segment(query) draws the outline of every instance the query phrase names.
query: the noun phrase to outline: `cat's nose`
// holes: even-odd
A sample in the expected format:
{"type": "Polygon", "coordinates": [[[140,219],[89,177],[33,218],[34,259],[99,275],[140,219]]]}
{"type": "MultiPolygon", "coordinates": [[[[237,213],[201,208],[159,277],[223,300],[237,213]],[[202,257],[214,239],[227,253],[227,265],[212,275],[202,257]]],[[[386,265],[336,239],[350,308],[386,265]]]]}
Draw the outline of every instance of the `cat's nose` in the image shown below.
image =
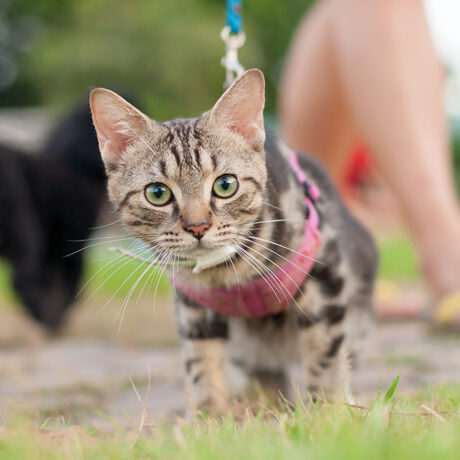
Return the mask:
{"type": "Polygon", "coordinates": [[[191,224],[184,226],[184,229],[188,232],[193,234],[193,236],[199,240],[203,237],[205,233],[210,227],[210,223],[204,222],[205,223],[195,224],[191,224]]]}

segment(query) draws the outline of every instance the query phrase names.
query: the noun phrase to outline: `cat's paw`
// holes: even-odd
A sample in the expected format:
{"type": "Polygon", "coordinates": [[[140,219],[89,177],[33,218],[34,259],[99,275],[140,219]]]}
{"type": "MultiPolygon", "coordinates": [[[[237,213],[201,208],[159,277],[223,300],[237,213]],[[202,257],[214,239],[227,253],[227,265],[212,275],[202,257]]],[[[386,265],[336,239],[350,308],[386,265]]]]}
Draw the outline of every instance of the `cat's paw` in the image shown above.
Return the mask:
{"type": "Polygon", "coordinates": [[[195,419],[204,416],[206,417],[219,418],[223,417],[229,413],[230,409],[229,404],[227,400],[222,398],[214,398],[210,397],[196,404],[189,404],[187,408],[187,418],[191,419],[195,419]]]}

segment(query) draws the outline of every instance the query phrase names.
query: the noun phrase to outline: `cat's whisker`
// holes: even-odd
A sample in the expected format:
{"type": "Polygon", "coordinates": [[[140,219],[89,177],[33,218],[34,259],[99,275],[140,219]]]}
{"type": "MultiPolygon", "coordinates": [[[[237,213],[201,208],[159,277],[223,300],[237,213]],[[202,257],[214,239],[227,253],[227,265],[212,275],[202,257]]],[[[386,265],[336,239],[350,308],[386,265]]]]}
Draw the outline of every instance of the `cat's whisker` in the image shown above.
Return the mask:
{"type": "Polygon", "coordinates": [[[159,257],[159,253],[152,252],[152,254],[146,258],[140,266],[136,269],[134,273],[135,273],[147,263],[147,267],[130,289],[127,296],[124,301],[122,305],[127,303],[132,294],[139,283],[143,277],[157,261],[159,257]]]}
{"type": "MultiPolygon", "coordinates": [[[[234,263],[232,259],[232,258],[228,259],[225,259],[226,266],[228,267],[228,262],[230,262],[234,272],[236,279],[238,287],[239,285],[240,287],[240,283],[236,268],[234,263]]],[[[223,250],[229,246],[231,246],[226,244],[225,246],[222,246],[222,250],[223,250]]]]}
{"type": "Polygon", "coordinates": [[[136,304],[138,304],[141,297],[144,292],[147,285],[147,284],[151,278],[155,273],[155,268],[154,266],[151,272],[147,277],[139,294],[136,300],[136,304]]]}
{"type": "Polygon", "coordinates": [[[248,242],[267,250],[278,257],[279,257],[288,262],[289,262],[303,273],[308,277],[312,279],[316,279],[315,278],[311,276],[309,272],[307,272],[289,259],[278,253],[267,246],[252,240],[249,238],[242,236],[244,235],[239,235],[239,239],[240,238],[248,242]]]}
{"type": "Polygon", "coordinates": [[[283,209],[272,204],[268,202],[262,200],[261,203],[274,209],[281,211],[283,211],[283,209]]]}
{"type": "Polygon", "coordinates": [[[124,237],[125,238],[117,238],[111,241],[104,241],[96,243],[89,245],[77,250],[63,256],[65,258],[69,257],[78,253],[89,249],[96,246],[101,246],[99,245],[117,242],[125,241],[132,238],[128,238],[124,237]]]}
{"type": "MultiPolygon", "coordinates": [[[[115,240],[115,239],[119,240],[120,238],[120,236],[104,236],[100,237],[92,237],[87,239],[67,240],[70,242],[90,242],[98,240],[108,240],[112,239],[115,240]]],[[[131,236],[127,236],[123,239],[126,240],[133,240],[133,237],[131,236]]]]}
{"type": "MultiPolygon", "coordinates": [[[[154,259],[141,274],[131,288],[122,304],[121,308],[121,312],[120,319],[117,331],[117,335],[120,332],[124,316],[130,299],[136,288],[143,278],[144,276],[151,268],[155,263],[155,259],[154,259]]],[[[152,257],[156,256],[153,253],[151,257],[152,257]]]]}
{"type": "Polygon", "coordinates": [[[116,219],[116,220],[110,223],[98,226],[88,228],[90,229],[88,230],[96,230],[109,227],[110,226],[114,225],[121,222],[121,219],[116,219]]]}
{"type": "Polygon", "coordinates": [[[157,281],[154,294],[154,312],[156,309],[156,301],[157,293],[160,281],[163,274],[166,268],[166,266],[171,256],[171,251],[170,251],[166,253],[166,258],[160,267],[160,271],[159,272],[157,281]]]}
{"type": "Polygon", "coordinates": [[[240,257],[259,275],[270,288],[273,292],[278,301],[282,301],[278,296],[278,294],[270,282],[270,279],[268,279],[263,275],[267,272],[267,267],[264,267],[257,259],[257,263],[255,265],[248,257],[248,252],[239,246],[235,245],[234,248],[237,252],[240,257]]]}
{"type": "MultiPolygon", "coordinates": [[[[243,243],[240,243],[245,247],[249,249],[247,250],[251,250],[258,254],[261,257],[275,265],[279,270],[280,270],[289,278],[296,288],[297,293],[300,289],[300,287],[298,284],[281,266],[274,262],[267,256],[266,256],[252,247],[249,246],[243,243]]],[[[286,290],[291,298],[294,302],[299,308],[301,310],[302,310],[295,299],[289,292],[286,287],[286,290]]],[[[303,291],[302,290],[302,295],[305,295],[303,291]]],[[[254,255],[253,258],[257,259],[254,255]]],[[[284,287],[285,287],[283,283],[282,283],[284,287]]]]}
{"type": "Polygon", "coordinates": [[[249,226],[249,227],[256,224],[270,223],[281,222],[293,221],[297,221],[299,219],[273,219],[269,220],[258,221],[247,223],[241,224],[235,223],[234,225],[238,226],[242,226],[244,227],[249,226]]]}
{"type": "Polygon", "coordinates": [[[118,262],[124,257],[122,254],[113,258],[113,257],[100,268],[84,283],[75,296],[77,298],[78,298],[89,284],[99,273],[105,269],[108,269],[110,265],[114,265],[117,260],[118,262]]]}
{"type": "Polygon", "coordinates": [[[229,260],[230,264],[231,263],[233,270],[234,271],[237,282],[238,287],[239,286],[241,285],[240,282],[238,275],[237,270],[233,261],[231,257],[229,260]]]}
{"type": "MultiPolygon", "coordinates": [[[[285,292],[285,287],[281,281],[275,273],[268,267],[264,263],[260,261],[245,249],[241,248],[245,253],[247,258],[248,256],[252,262],[263,268],[263,273],[268,277],[268,281],[271,282],[274,287],[276,287],[278,293],[287,301],[288,299],[285,292]]],[[[275,295],[278,301],[281,301],[280,296],[275,293],[275,295]]]]}
{"type": "Polygon", "coordinates": [[[156,265],[153,270],[152,275],[153,275],[149,284],[149,290],[153,283],[157,283],[156,288],[154,292],[154,312],[156,309],[156,291],[162,274],[164,270],[163,265],[165,261],[166,261],[169,254],[168,250],[163,248],[160,255],[159,259],[156,261],[156,265]]]}
{"type": "MultiPolygon", "coordinates": [[[[106,302],[99,311],[98,314],[102,313],[107,307],[122,288],[142,267],[142,265],[141,265],[135,269],[124,281],[106,302]]],[[[129,264],[129,261],[125,262],[129,264]]],[[[116,319],[114,319],[115,323],[116,319]]]]}
{"type": "MultiPolygon", "coordinates": [[[[159,269],[158,264],[152,271],[151,275],[149,277],[150,282],[149,280],[148,288],[149,292],[155,279],[156,274],[157,274],[159,269]]],[[[154,309],[155,311],[155,307],[154,305],[154,309]]]]}
{"type": "Polygon", "coordinates": [[[294,250],[293,249],[275,242],[263,238],[257,237],[253,235],[248,235],[249,238],[260,241],[280,247],[289,251],[293,253],[297,254],[314,262],[322,265],[327,266],[327,264],[315,258],[310,257],[303,254],[298,251],[294,250]]]}
{"type": "MultiPolygon", "coordinates": [[[[282,282],[273,270],[248,251],[241,247],[242,250],[245,251],[246,255],[251,258],[251,260],[263,269],[264,273],[267,273],[272,280],[274,284],[278,288],[280,293],[284,296],[285,300],[288,300],[286,293],[286,288],[282,282]]],[[[239,241],[239,243],[244,245],[244,246],[248,247],[239,241]]]]}
{"type": "Polygon", "coordinates": [[[172,285],[174,292],[174,297],[177,298],[177,292],[175,286],[175,266],[178,256],[175,252],[173,255],[174,257],[172,265],[172,285]]]}
{"type": "MultiPolygon", "coordinates": [[[[82,291],[89,283],[98,273],[98,272],[106,267],[105,271],[111,268],[122,263],[122,265],[118,267],[115,271],[111,273],[109,277],[104,280],[91,294],[86,300],[85,304],[87,304],[108,281],[120,270],[132,260],[132,259],[125,260],[126,256],[123,253],[110,261],[90,278],[85,284],[79,292],[79,295],[82,291]]],[[[138,250],[134,251],[133,250],[133,254],[137,252],[138,250]]]]}
{"type": "MultiPolygon", "coordinates": [[[[140,264],[138,268],[132,272],[107,301],[99,311],[99,314],[103,312],[107,306],[113,299],[120,290],[134,275],[146,262],[140,264]]],[[[133,260],[129,258],[119,267],[99,286],[91,295],[87,300],[87,302],[114,276],[121,269],[133,260]]]]}

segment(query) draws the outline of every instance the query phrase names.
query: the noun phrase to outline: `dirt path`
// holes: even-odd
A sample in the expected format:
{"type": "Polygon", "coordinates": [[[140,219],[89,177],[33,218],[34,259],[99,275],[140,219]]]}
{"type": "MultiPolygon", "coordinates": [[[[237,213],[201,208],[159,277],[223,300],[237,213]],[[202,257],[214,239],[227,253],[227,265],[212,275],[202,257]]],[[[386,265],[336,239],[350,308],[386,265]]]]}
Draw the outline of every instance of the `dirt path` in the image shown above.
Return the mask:
{"type": "MultiPolygon", "coordinates": [[[[161,420],[182,413],[184,405],[182,390],[182,369],[178,348],[172,345],[161,347],[132,345],[124,341],[103,338],[94,339],[72,332],[59,339],[28,338],[25,342],[18,339],[0,342],[0,424],[12,416],[23,413],[34,416],[38,422],[50,417],[62,416],[73,423],[88,424],[102,428],[121,426],[136,426],[143,408],[133,388],[131,380],[145,402],[146,408],[152,420],[161,420]]],[[[426,386],[460,383],[460,336],[430,333],[425,323],[416,322],[378,324],[369,347],[369,355],[365,363],[355,375],[354,386],[363,397],[375,396],[380,380],[385,389],[396,375],[401,374],[400,392],[407,394],[414,393],[426,386]]],[[[26,327],[17,327],[16,336],[31,331],[26,327]]],[[[22,324],[24,319],[14,319],[22,324]]]]}

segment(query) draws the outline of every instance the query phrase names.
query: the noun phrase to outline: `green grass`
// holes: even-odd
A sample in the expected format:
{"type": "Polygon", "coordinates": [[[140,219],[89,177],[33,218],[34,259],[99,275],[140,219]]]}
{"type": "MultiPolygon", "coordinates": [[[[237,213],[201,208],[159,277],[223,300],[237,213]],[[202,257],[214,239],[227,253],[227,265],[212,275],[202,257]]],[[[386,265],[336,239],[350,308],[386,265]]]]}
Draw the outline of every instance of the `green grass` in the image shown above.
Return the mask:
{"type": "Polygon", "coordinates": [[[386,279],[396,281],[415,281],[420,275],[415,250],[410,240],[406,235],[396,234],[397,235],[386,236],[379,239],[378,244],[380,260],[379,271],[379,276],[386,279]]]}
{"type": "MultiPolygon", "coordinates": [[[[135,260],[129,261],[124,257],[115,260],[119,255],[110,252],[106,250],[101,251],[90,251],[86,261],[84,278],[86,281],[90,280],[86,289],[89,294],[97,288],[102,295],[110,296],[114,294],[120,298],[126,297],[138,278],[144,271],[148,265],[135,260]],[[116,262],[108,264],[111,260],[116,262]]],[[[154,292],[158,282],[158,292],[163,293],[168,292],[170,288],[168,277],[158,271],[149,279],[151,270],[144,275],[142,280],[136,287],[133,292],[134,298],[142,290],[145,281],[150,287],[150,291],[154,292]]]]}
{"type": "Polygon", "coordinates": [[[12,305],[17,303],[17,299],[11,285],[11,273],[10,268],[6,261],[0,258],[0,301],[2,301],[8,305],[12,305]]]}
{"type": "Polygon", "coordinates": [[[412,458],[419,460],[432,459],[457,460],[460,449],[460,388],[446,388],[428,391],[422,397],[409,400],[395,397],[396,382],[367,409],[350,406],[340,403],[327,403],[308,408],[299,402],[294,409],[275,410],[263,409],[256,415],[246,415],[237,420],[228,417],[220,421],[203,419],[194,423],[179,420],[172,424],[151,425],[138,435],[135,430],[121,431],[108,436],[86,429],[93,438],[69,438],[65,442],[53,443],[38,438],[22,425],[13,425],[11,432],[0,441],[0,459],[59,459],[63,458],[82,459],[198,459],[202,460],[221,459],[265,459],[363,460],[377,459],[406,460],[412,458]]]}

